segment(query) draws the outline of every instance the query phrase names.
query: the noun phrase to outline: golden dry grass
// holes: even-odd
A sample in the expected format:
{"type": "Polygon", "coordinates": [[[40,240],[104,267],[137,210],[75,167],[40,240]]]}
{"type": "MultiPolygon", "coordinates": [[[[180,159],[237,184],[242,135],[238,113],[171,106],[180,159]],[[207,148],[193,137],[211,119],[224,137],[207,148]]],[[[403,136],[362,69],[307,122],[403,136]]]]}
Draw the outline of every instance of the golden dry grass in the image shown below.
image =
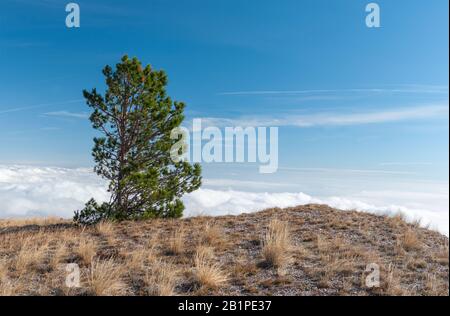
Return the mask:
{"type": "Polygon", "coordinates": [[[152,268],[147,271],[145,277],[145,283],[148,289],[149,295],[160,296],[171,296],[175,294],[175,289],[177,278],[178,271],[176,269],[173,265],[158,261],[159,262],[154,262],[152,268]]]}
{"type": "Polygon", "coordinates": [[[399,241],[400,245],[407,251],[417,250],[421,248],[422,245],[418,237],[416,232],[409,228],[404,231],[404,233],[400,236],[399,241]]]}
{"type": "Polygon", "coordinates": [[[181,254],[183,252],[185,244],[185,230],[182,226],[181,228],[176,229],[170,239],[168,247],[168,251],[170,254],[177,255],[181,254]]]}
{"type": "Polygon", "coordinates": [[[67,223],[71,221],[69,221],[58,217],[54,217],[50,216],[48,217],[41,217],[25,218],[21,218],[13,219],[15,218],[5,219],[0,219],[0,228],[11,227],[20,227],[32,225],[45,226],[55,224],[67,223]]]}
{"type": "Polygon", "coordinates": [[[290,261],[291,241],[289,233],[289,228],[287,223],[279,220],[275,219],[270,222],[266,232],[263,238],[262,243],[263,247],[261,252],[266,264],[281,269],[287,265],[290,261]]]}
{"type": "Polygon", "coordinates": [[[393,264],[389,264],[387,271],[386,284],[386,291],[389,295],[396,296],[401,296],[408,295],[407,289],[402,287],[400,281],[401,283],[401,281],[398,275],[399,273],[396,268],[397,267],[393,264]]]}
{"type": "Polygon", "coordinates": [[[5,280],[7,276],[9,268],[8,261],[6,259],[2,258],[0,260],[0,282],[2,282],[2,280],[5,280]]]}
{"type": "Polygon", "coordinates": [[[96,260],[92,262],[89,272],[88,277],[88,285],[94,295],[100,296],[117,295],[122,294],[125,290],[125,286],[121,279],[121,278],[124,273],[124,266],[116,264],[113,259],[110,259],[105,261],[100,261],[96,260]]]}
{"type": "Polygon", "coordinates": [[[23,288],[27,285],[23,282],[23,280],[18,279],[14,280],[10,279],[3,279],[0,283],[0,296],[18,296],[25,289],[23,288]]]}
{"type": "Polygon", "coordinates": [[[140,247],[136,249],[135,249],[127,254],[126,256],[127,260],[127,264],[130,269],[134,271],[140,270],[141,269],[145,266],[150,254],[149,253],[145,247],[140,247]]]}
{"type": "Polygon", "coordinates": [[[45,255],[48,250],[48,246],[46,245],[39,246],[34,244],[31,238],[27,238],[29,239],[25,239],[14,261],[14,267],[16,271],[20,274],[27,271],[30,267],[39,263],[42,261],[45,255]]]}
{"type": "Polygon", "coordinates": [[[97,249],[96,245],[93,241],[86,238],[87,237],[82,237],[79,242],[77,249],[77,251],[78,255],[82,258],[83,262],[87,265],[92,263],[93,259],[96,254],[96,249],[97,249]]]}
{"type": "Polygon", "coordinates": [[[227,282],[229,277],[227,273],[223,269],[222,265],[218,263],[213,261],[213,255],[210,249],[204,247],[200,247],[197,251],[194,258],[194,272],[193,274],[195,282],[202,287],[211,288],[216,288],[221,286],[227,282]]]}
{"type": "Polygon", "coordinates": [[[90,227],[79,227],[66,222],[61,225],[54,220],[33,222],[49,225],[25,224],[12,221],[0,231],[0,294],[9,295],[250,295],[448,295],[448,238],[418,225],[407,223],[400,215],[394,218],[357,212],[344,212],[320,205],[307,205],[302,207],[283,209],[272,209],[257,213],[218,217],[201,217],[172,220],[151,220],[138,222],[104,223],[90,227]],[[374,262],[381,268],[380,287],[370,288],[365,286],[366,266],[374,262]],[[65,264],[77,264],[81,273],[80,288],[67,288],[65,281],[67,273],[65,264]]]}
{"type": "Polygon", "coordinates": [[[113,234],[114,232],[114,225],[112,222],[106,221],[102,221],[96,225],[96,228],[98,232],[106,236],[109,236],[113,234]]]}
{"type": "Polygon", "coordinates": [[[447,265],[448,267],[449,261],[449,249],[448,245],[446,245],[434,253],[433,257],[435,261],[443,265],[447,265]]]}
{"type": "Polygon", "coordinates": [[[67,254],[68,250],[68,245],[64,241],[56,245],[56,248],[50,260],[50,264],[53,269],[57,269],[59,265],[65,258],[67,254]]]}
{"type": "Polygon", "coordinates": [[[223,237],[223,233],[221,228],[217,225],[208,222],[205,226],[201,233],[201,242],[207,245],[216,246],[214,245],[219,245],[223,240],[222,235],[223,237]]]}

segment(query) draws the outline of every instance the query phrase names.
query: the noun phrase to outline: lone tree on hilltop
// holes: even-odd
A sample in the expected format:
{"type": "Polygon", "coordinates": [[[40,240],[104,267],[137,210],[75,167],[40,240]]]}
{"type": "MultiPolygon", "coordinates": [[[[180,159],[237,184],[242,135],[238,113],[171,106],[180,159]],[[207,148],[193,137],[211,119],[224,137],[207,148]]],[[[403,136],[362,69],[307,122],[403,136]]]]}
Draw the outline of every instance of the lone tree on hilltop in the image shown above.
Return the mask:
{"type": "Polygon", "coordinates": [[[107,87],[104,97],[95,90],[83,91],[87,103],[93,110],[90,119],[94,128],[100,132],[103,136],[94,138],[93,156],[96,164],[94,171],[109,181],[110,202],[99,204],[92,198],[82,210],[75,212],[74,221],[83,224],[92,224],[104,219],[122,220],[158,217],[181,217],[184,207],[180,199],[183,194],[191,192],[199,188],[201,184],[201,171],[199,163],[192,165],[183,160],[175,161],[171,159],[172,146],[180,140],[171,138],[171,131],[180,126],[184,118],[183,112],[185,105],[181,102],[174,102],[166,93],[167,77],[164,71],[153,70],[149,64],[145,68],[137,58],[130,59],[125,55],[113,70],[109,65],[103,69],[107,87]]]}

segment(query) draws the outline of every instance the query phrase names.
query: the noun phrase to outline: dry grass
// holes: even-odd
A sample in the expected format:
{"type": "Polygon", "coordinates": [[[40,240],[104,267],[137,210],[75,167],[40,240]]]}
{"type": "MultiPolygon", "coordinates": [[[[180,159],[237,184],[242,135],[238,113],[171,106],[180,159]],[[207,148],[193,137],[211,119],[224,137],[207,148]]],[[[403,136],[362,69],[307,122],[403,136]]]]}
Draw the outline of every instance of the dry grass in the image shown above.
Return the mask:
{"type": "Polygon", "coordinates": [[[114,225],[112,222],[108,221],[101,221],[96,225],[96,229],[97,231],[105,236],[109,236],[113,234],[114,232],[114,225]]]}
{"type": "Polygon", "coordinates": [[[66,257],[68,251],[67,247],[68,248],[67,244],[63,241],[63,242],[57,245],[53,255],[50,260],[50,265],[51,265],[53,269],[57,269],[58,266],[66,257]]]}
{"type": "Polygon", "coordinates": [[[425,290],[426,295],[431,296],[448,296],[448,279],[446,280],[442,280],[442,279],[438,277],[436,273],[428,273],[426,274],[425,283],[425,290]]]}
{"type": "Polygon", "coordinates": [[[168,249],[168,253],[169,253],[173,255],[178,255],[182,254],[185,246],[185,229],[182,227],[175,230],[169,242],[168,249]]]}
{"type": "Polygon", "coordinates": [[[202,287],[207,288],[217,288],[225,284],[228,280],[228,274],[224,272],[221,264],[213,262],[210,251],[203,247],[196,252],[194,259],[194,279],[196,283],[202,287]]]}
{"type": "Polygon", "coordinates": [[[88,265],[92,263],[93,259],[96,254],[97,248],[96,243],[91,240],[87,239],[86,237],[82,237],[79,242],[78,246],[77,251],[78,254],[86,265],[88,265]]]}
{"type": "Polygon", "coordinates": [[[140,247],[127,254],[127,264],[130,269],[134,271],[137,271],[143,269],[150,254],[149,253],[146,248],[142,247],[140,247]]]}
{"type": "Polygon", "coordinates": [[[317,249],[321,252],[325,252],[328,250],[329,250],[330,245],[324,237],[325,236],[319,235],[317,235],[315,241],[316,241],[316,245],[317,249]]]}
{"type": "Polygon", "coordinates": [[[0,282],[5,279],[6,279],[8,272],[9,268],[9,264],[7,260],[3,258],[1,258],[0,261],[0,282]]]}
{"type": "Polygon", "coordinates": [[[175,293],[175,289],[177,278],[178,271],[175,269],[173,265],[165,263],[159,261],[153,264],[155,265],[145,274],[145,282],[148,288],[149,295],[160,296],[173,296],[175,293]]]}
{"type": "Polygon", "coordinates": [[[400,245],[402,246],[404,250],[409,251],[421,249],[422,245],[418,237],[416,232],[411,229],[406,229],[404,233],[402,234],[398,240],[400,245]]]}
{"type": "Polygon", "coordinates": [[[394,264],[390,264],[387,270],[385,279],[386,279],[385,283],[386,291],[387,294],[393,296],[401,296],[408,295],[408,293],[406,289],[401,286],[401,282],[399,277],[398,275],[399,273],[396,268],[394,264]]]}
{"type": "Polygon", "coordinates": [[[338,236],[328,240],[319,235],[318,234],[316,241],[316,248],[322,264],[321,266],[317,266],[309,269],[309,274],[319,280],[319,286],[323,288],[327,288],[331,286],[331,280],[336,279],[342,280],[342,281],[345,286],[340,290],[348,290],[349,287],[347,278],[355,274],[362,266],[362,261],[365,264],[375,262],[376,260],[376,255],[363,248],[358,247],[354,247],[338,236]]]}
{"type": "Polygon", "coordinates": [[[397,227],[402,227],[406,226],[407,220],[406,215],[402,212],[398,212],[390,218],[390,221],[393,226],[399,228],[397,227]]]}
{"type": "Polygon", "coordinates": [[[48,250],[48,246],[46,244],[41,246],[34,244],[34,240],[31,238],[27,238],[23,243],[14,261],[14,267],[17,273],[21,274],[27,272],[29,267],[33,266],[43,261],[45,255],[48,250]]]}
{"type": "Polygon", "coordinates": [[[449,261],[449,249],[448,245],[446,245],[434,253],[433,258],[434,260],[442,265],[447,265],[448,267],[449,261]]]}
{"type": "Polygon", "coordinates": [[[124,271],[124,266],[119,265],[115,263],[113,259],[111,259],[104,261],[99,261],[97,260],[93,261],[90,267],[88,278],[88,285],[94,295],[98,296],[119,295],[123,293],[125,289],[124,283],[123,283],[121,278],[124,271]]]}
{"type": "Polygon", "coordinates": [[[263,247],[261,252],[266,264],[273,267],[280,268],[280,269],[286,266],[290,262],[291,240],[289,234],[288,224],[279,220],[275,219],[270,222],[266,233],[263,238],[262,243],[263,247]]]}
{"type": "Polygon", "coordinates": [[[70,222],[70,221],[57,217],[53,217],[49,217],[42,218],[42,217],[33,218],[5,219],[0,220],[0,228],[11,227],[20,227],[34,225],[43,226],[57,224],[66,223],[70,222]]]}
{"type": "Polygon", "coordinates": [[[201,236],[201,242],[207,245],[211,245],[212,246],[221,244],[223,240],[222,239],[222,231],[220,227],[216,225],[209,222],[205,225],[205,226],[201,236]]]}
{"type": "Polygon", "coordinates": [[[17,296],[22,292],[23,292],[25,286],[26,286],[22,279],[18,279],[14,280],[8,279],[4,279],[0,281],[0,296],[17,296]]]}
{"type": "Polygon", "coordinates": [[[406,267],[411,270],[424,269],[427,267],[427,261],[422,258],[413,256],[407,259],[406,267]]]}
{"type": "MultiPolygon", "coordinates": [[[[322,205],[307,205],[300,207],[284,209],[272,209],[261,212],[237,216],[205,217],[171,220],[157,220],[103,223],[95,226],[81,227],[66,225],[23,225],[11,220],[11,229],[0,229],[0,294],[11,295],[262,295],[448,295],[448,238],[418,225],[408,224],[402,219],[357,212],[338,211],[322,205]],[[375,262],[381,269],[380,288],[369,288],[365,286],[366,266],[375,262]],[[80,287],[68,288],[65,283],[68,271],[61,264],[77,263],[82,277],[80,287]],[[262,263],[261,258],[275,270],[262,263]]],[[[34,223],[55,222],[41,220],[34,223]]]]}

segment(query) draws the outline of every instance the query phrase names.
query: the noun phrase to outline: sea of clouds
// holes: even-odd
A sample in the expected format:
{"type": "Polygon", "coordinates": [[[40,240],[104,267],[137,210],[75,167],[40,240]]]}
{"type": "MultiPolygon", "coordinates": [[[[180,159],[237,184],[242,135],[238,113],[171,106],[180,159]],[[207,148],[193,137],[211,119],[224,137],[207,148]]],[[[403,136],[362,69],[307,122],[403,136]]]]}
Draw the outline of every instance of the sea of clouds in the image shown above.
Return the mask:
{"type": "MultiPolygon", "coordinates": [[[[379,214],[393,214],[401,211],[411,219],[422,219],[423,224],[430,224],[432,228],[449,235],[448,185],[440,192],[432,193],[428,192],[372,191],[361,191],[358,195],[342,196],[313,196],[300,192],[255,192],[215,186],[214,181],[206,179],[205,184],[202,188],[183,197],[186,207],[185,216],[238,214],[245,212],[252,212],[272,207],[286,207],[311,203],[319,203],[346,210],[354,209],[379,214]]],[[[106,201],[108,197],[106,182],[93,173],[92,169],[82,168],[71,169],[67,168],[0,165],[0,218],[40,216],[58,216],[66,218],[72,217],[74,210],[80,209],[91,197],[99,201],[106,201]]]]}

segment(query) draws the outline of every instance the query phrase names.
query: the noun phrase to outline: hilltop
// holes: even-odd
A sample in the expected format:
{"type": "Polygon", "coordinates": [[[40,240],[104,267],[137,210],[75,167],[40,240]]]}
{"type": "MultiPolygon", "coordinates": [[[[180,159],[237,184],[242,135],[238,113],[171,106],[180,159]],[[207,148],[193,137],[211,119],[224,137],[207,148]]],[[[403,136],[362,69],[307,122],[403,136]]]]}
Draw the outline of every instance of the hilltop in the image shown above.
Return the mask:
{"type": "Polygon", "coordinates": [[[232,216],[209,217],[205,216],[170,220],[159,219],[135,222],[101,223],[95,226],[79,227],[68,221],[53,218],[26,220],[0,220],[0,294],[5,295],[449,295],[448,238],[417,223],[407,223],[401,215],[390,217],[354,211],[342,211],[323,205],[307,205],[283,209],[270,209],[259,212],[232,216]],[[68,263],[76,263],[80,272],[80,287],[68,288],[65,283],[67,275],[75,271],[68,263]],[[380,286],[366,287],[366,279],[377,266],[380,270],[380,286]]]}

